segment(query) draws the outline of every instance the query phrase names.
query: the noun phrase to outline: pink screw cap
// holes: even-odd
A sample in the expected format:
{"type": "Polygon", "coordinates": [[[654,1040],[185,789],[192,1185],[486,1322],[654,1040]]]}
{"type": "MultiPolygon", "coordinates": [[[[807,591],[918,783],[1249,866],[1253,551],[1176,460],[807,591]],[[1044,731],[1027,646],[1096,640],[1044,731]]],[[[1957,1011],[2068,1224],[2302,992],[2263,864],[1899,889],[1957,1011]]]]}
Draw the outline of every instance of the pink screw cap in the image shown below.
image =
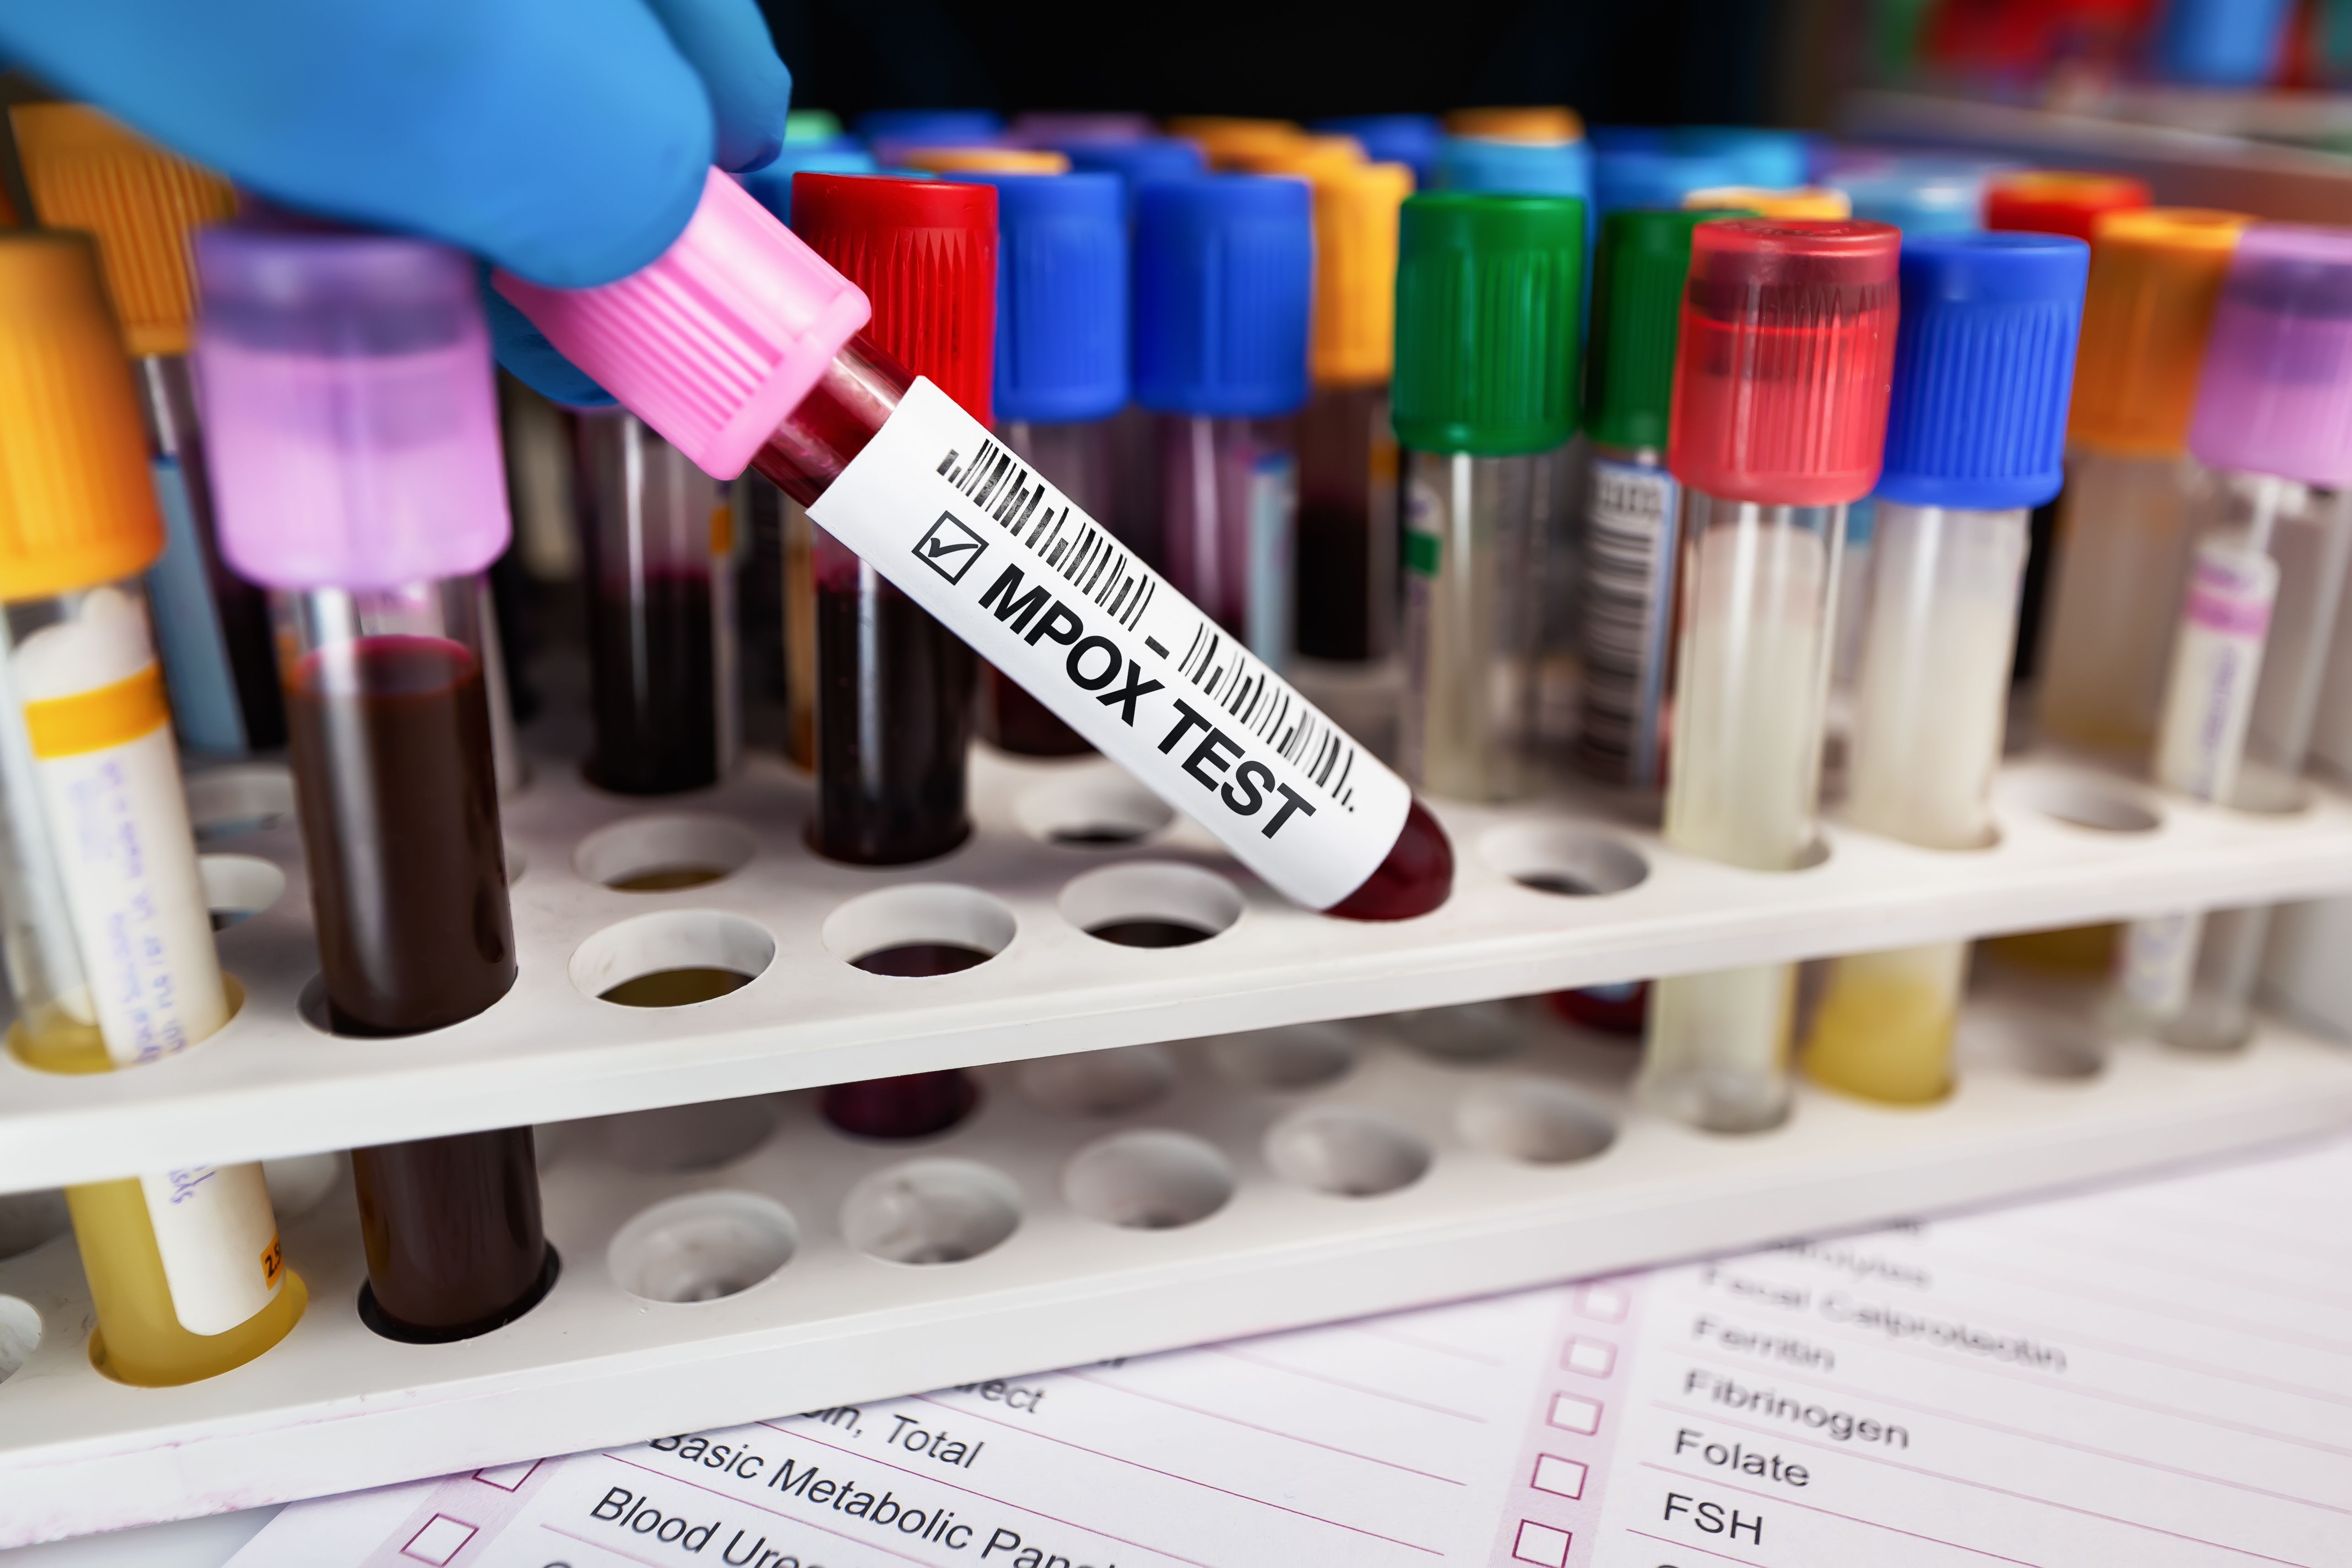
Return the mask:
{"type": "Polygon", "coordinates": [[[778,424],[812,389],[834,358],[870,317],[867,299],[730,179],[714,168],[694,216],[668,250],[641,270],[610,284],[578,289],[548,289],[499,271],[493,283],[566,356],[707,472],[724,480],[740,474],[778,424]]]}

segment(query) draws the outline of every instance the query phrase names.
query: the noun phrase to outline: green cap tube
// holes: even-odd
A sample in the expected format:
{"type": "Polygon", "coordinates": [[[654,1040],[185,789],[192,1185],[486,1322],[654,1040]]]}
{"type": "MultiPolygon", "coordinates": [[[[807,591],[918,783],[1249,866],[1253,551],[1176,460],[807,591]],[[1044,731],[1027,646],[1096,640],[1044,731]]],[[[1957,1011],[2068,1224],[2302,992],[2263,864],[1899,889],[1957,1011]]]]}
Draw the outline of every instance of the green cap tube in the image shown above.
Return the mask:
{"type": "Polygon", "coordinates": [[[1597,446],[1630,450],[1666,448],[1681,300],[1690,264],[1693,229],[1701,222],[1731,215],[1720,211],[1627,209],[1612,213],[1604,219],[1595,258],[1591,347],[1587,366],[1588,437],[1597,446]]]}
{"type": "Polygon", "coordinates": [[[1402,445],[1423,451],[1504,456],[1547,451],[1565,442],[1576,430],[1578,337],[1585,230],[1584,202],[1575,197],[1442,192],[1412,196],[1402,205],[1397,286],[1396,357],[1391,394],[1394,429],[1402,445]]]}

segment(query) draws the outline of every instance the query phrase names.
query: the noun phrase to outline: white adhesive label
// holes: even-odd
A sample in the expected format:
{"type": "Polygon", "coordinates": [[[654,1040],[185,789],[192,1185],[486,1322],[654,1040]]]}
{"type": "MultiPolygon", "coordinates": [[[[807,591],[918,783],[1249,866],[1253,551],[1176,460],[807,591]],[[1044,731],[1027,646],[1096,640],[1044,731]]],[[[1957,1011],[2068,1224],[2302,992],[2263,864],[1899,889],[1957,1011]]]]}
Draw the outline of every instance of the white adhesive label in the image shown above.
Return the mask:
{"type": "Polygon", "coordinates": [[[26,638],[11,658],[13,686],[23,709],[51,840],[95,1016],[110,1058],[119,1067],[153,1061],[206,1038],[226,1021],[227,1008],[160,679],[138,605],[112,589],[86,595],[76,618],[45,627],[26,638]]]}
{"type": "Polygon", "coordinates": [[[1254,458],[1249,483],[1247,635],[1251,653],[1276,669],[1287,668],[1294,639],[1293,565],[1297,508],[1297,473],[1295,461],[1286,451],[1264,451],[1254,458]]]}
{"type": "Polygon", "coordinates": [[[236,1327],[265,1307],[282,1286],[284,1266],[274,1215],[261,1165],[255,1163],[226,1166],[201,1166],[139,1178],[177,1319],[190,1333],[213,1336],[236,1327]]]}
{"type": "Polygon", "coordinates": [[[2143,1018],[2155,1023],[2178,1017],[2188,1006],[2202,929],[2203,914],[2189,912],[2150,917],[2131,922],[2126,928],[2121,960],[2120,986],[2126,999],[2143,1018]]]}
{"type": "Polygon", "coordinates": [[[1412,803],[1408,786],[929,382],[919,378],[881,429],[814,506],[809,515],[1074,729],[1177,809],[1202,823],[1243,863],[1289,899],[1323,910],[1350,895],[1379,867],[1396,840],[1412,803]]]}
{"type": "Polygon", "coordinates": [[[2243,755],[2279,577],[2277,562],[2266,553],[2247,551],[2228,540],[2201,544],[2195,555],[2174,648],[2156,756],[2155,777],[2163,785],[2202,800],[2227,801],[2233,790],[2243,755]]]}
{"type": "Polygon", "coordinates": [[[1596,458],[1592,466],[1587,515],[1582,611],[1584,686],[1578,746],[1603,776],[1644,786],[1657,782],[1661,755],[1676,551],[1679,491],[1675,480],[1663,468],[1596,458]]]}

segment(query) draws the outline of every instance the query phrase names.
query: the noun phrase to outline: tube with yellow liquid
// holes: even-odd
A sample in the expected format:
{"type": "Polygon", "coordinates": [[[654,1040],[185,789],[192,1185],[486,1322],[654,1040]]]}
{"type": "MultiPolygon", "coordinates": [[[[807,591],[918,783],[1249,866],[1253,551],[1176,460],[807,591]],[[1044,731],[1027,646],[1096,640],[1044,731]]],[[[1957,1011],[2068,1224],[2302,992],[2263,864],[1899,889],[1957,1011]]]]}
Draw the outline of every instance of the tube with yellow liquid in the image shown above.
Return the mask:
{"type": "MultiPolygon", "coordinates": [[[[9,1046],[30,1067],[68,1073],[120,1070],[176,1054],[217,1032],[234,1011],[234,991],[218,965],[139,574],[153,563],[164,540],[144,461],[137,402],[87,238],[69,233],[22,233],[0,242],[0,914],[5,912],[6,967],[18,1010],[9,1046]]],[[[73,1187],[67,1195],[99,1322],[89,1351],[100,1369],[127,1384],[188,1384],[239,1366],[280,1340],[304,1310],[304,1287],[285,1265],[260,1166],[194,1166],[73,1187]]]]}
{"type": "MultiPolygon", "coordinates": [[[[2056,494],[2088,251],[2078,239],[2024,233],[1907,237],[1900,264],[1901,321],[1874,543],[1852,748],[1848,816],[1856,826],[1921,847],[1960,851],[1985,847],[1994,833],[1990,791],[2000,756],[2031,508],[2056,494]]],[[[1834,959],[1805,1045],[1804,1068],[1814,1081],[1867,1099],[1901,1104],[1934,1101],[1950,1089],[1952,1042],[1967,967],[1967,943],[1945,942],[1834,959]]]]}

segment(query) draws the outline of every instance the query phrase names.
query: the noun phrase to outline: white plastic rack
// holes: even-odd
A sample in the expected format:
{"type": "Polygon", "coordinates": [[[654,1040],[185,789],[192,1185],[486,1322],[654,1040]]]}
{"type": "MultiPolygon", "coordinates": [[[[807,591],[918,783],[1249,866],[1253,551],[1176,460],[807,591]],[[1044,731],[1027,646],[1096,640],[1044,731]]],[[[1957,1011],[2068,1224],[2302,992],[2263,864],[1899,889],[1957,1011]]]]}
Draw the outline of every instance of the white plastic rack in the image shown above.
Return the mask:
{"type": "Polygon", "coordinates": [[[918,867],[877,871],[828,863],[803,846],[810,786],[779,763],[757,762],[719,788],[655,803],[601,795],[554,763],[507,810],[520,979],[503,1001],[460,1026],[400,1040],[336,1038],[322,1028],[308,900],[287,775],[266,765],[201,773],[191,785],[215,908],[243,920],[221,934],[221,953],[247,996],[228,1028],[193,1051],[131,1073],[65,1078],[0,1064],[0,1192],[43,1188],[172,1166],[265,1158],[762,1093],[910,1072],[1514,995],[1577,985],[2199,907],[2287,900],[2352,890],[2352,800],[2316,786],[2302,811],[2266,817],[2158,797],[2125,780],[2048,757],[2011,763],[1997,784],[2000,841],[1976,853],[1928,852],[1830,824],[1812,868],[1786,875],[1741,871],[1674,852],[1631,810],[1594,798],[1501,809],[1437,804],[1458,858],[1454,897],[1430,917],[1389,924],[1339,921],[1291,907],[1107,763],[1016,763],[982,750],[974,757],[974,836],[957,852],[918,867]],[[731,995],[671,1010],[599,1001],[614,984],[651,971],[697,965],[754,975],[731,995]],[[955,942],[995,954],[964,973],[919,980],[867,974],[849,961],[904,942],[955,942]],[[1219,933],[1188,947],[1138,950],[1087,935],[1087,927],[1155,916],[1219,933]],[[725,873],[704,885],[653,894],[607,885],[683,864],[725,873]]]}

